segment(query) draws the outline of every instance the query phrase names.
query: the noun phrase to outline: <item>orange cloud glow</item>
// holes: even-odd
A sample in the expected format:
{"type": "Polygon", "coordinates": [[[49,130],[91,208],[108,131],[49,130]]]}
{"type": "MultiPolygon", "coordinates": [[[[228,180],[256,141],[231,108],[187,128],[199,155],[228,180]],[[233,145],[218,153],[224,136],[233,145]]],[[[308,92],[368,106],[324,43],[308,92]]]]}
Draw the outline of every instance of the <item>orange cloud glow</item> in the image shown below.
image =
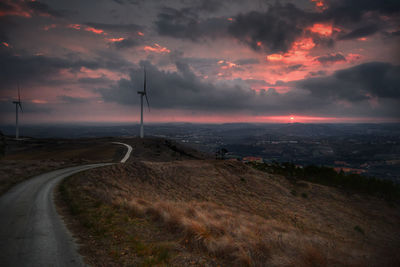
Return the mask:
{"type": "Polygon", "coordinates": [[[160,46],[160,45],[156,43],[152,46],[145,46],[144,49],[146,52],[165,53],[170,53],[170,50],[168,48],[160,46]]]}
{"type": "Polygon", "coordinates": [[[315,47],[315,44],[312,38],[302,38],[297,41],[293,43],[292,51],[293,50],[309,50],[315,47]]]}
{"type": "Polygon", "coordinates": [[[328,36],[332,35],[332,33],[333,29],[331,24],[325,24],[317,23],[308,29],[310,30],[310,31],[318,34],[324,36],[328,36]]]}
{"type": "Polygon", "coordinates": [[[221,68],[222,69],[228,69],[237,67],[237,63],[236,65],[235,63],[228,61],[221,60],[217,62],[219,63],[217,64],[222,65],[221,68]]]}
{"type": "Polygon", "coordinates": [[[105,77],[111,80],[117,80],[123,78],[127,78],[127,76],[128,75],[117,72],[114,72],[107,69],[100,69],[92,70],[85,67],[81,67],[80,70],[80,72],[74,75],[77,75],[76,78],[101,78],[105,77]]]}
{"type": "Polygon", "coordinates": [[[99,34],[108,35],[101,29],[95,29],[97,28],[86,26],[88,27],[82,27],[82,25],[78,24],[71,24],[67,25],[67,28],[71,28],[76,30],[80,30],[82,29],[86,31],[91,32],[95,34],[99,34]]]}
{"type": "Polygon", "coordinates": [[[311,2],[315,4],[315,8],[320,11],[322,11],[326,9],[327,9],[327,7],[326,3],[322,0],[310,0],[311,2]]]}
{"type": "Polygon", "coordinates": [[[120,42],[126,39],[124,38],[120,37],[122,38],[109,38],[105,40],[108,40],[110,42],[120,42]]]}
{"type": "Polygon", "coordinates": [[[274,62],[291,63],[302,62],[303,64],[308,62],[312,65],[312,60],[308,54],[308,50],[310,50],[315,47],[315,43],[313,42],[312,38],[301,38],[294,42],[292,46],[292,47],[287,53],[281,54],[273,54],[267,55],[266,60],[269,61],[274,62]]]}
{"type": "Polygon", "coordinates": [[[268,55],[267,58],[268,61],[279,61],[283,60],[283,56],[280,54],[270,54],[272,55],[268,55]]]}
{"type": "Polygon", "coordinates": [[[40,99],[35,99],[31,100],[32,103],[39,104],[44,104],[48,103],[48,101],[40,99]]]}
{"type": "Polygon", "coordinates": [[[85,30],[91,32],[95,33],[96,34],[105,34],[103,30],[94,28],[92,27],[86,27],[85,30]]]}

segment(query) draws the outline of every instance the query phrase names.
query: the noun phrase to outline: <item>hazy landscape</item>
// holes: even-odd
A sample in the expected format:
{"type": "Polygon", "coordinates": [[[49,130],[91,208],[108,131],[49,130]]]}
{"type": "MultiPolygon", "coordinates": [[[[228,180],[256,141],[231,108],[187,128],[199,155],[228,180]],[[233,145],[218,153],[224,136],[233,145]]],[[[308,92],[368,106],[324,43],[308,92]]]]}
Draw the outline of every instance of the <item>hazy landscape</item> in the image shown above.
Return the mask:
{"type": "MultiPolygon", "coordinates": [[[[146,127],[146,132],[152,136],[171,139],[210,154],[214,154],[218,149],[225,148],[228,152],[225,157],[240,160],[248,156],[259,157],[266,162],[289,162],[300,166],[317,165],[334,167],[338,171],[342,170],[349,172],[385,179],[400,183],[400,124],[304,124],[300,123],[278,124],[248,124],[244,123],[212,124],[168,123],[170,124],[151,124],[146,127]]],[[[24,126],[21,131],[28,136],[40,138],[86,138],[114,136],[125,137],[135,135],[139,130],[139,125],[95,125],[91,126],[79,125],[60,125],[56,126],[24,126]]],[[[13,134],[14,126],[2,127],[4,133],[13,134]]]]}

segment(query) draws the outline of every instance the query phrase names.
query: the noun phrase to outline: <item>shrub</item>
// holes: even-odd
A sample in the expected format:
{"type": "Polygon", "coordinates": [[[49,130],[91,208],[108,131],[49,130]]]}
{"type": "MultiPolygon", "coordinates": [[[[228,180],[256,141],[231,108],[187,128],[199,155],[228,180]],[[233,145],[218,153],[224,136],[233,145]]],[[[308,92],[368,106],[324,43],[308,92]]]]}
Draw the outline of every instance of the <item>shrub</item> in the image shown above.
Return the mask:
{"type": "Polygon", "coordinates": [[[281,163],[273,162],[272,164],[264,163],[247,163],[252,167],[261,171],[283,175],[290,181],[296,181],[303,180],[324,185],[340,188],[350,192],[368,194],[383,198],[390,201],[400,199],[400,185],[398,185],[389,180],[383,180],[373,177],[369,177],[357,174],[347,174],[343,172],[338,173],[331,167],[311,165],[301,168],[296,167],[293,163],[281,163]]]}
{"type": "Polygon", "coordinates": [[[357,224],[354,228],[354,230],[362,234],[363,236],[365,234],[364,230],[358,225],[357,224]]]}

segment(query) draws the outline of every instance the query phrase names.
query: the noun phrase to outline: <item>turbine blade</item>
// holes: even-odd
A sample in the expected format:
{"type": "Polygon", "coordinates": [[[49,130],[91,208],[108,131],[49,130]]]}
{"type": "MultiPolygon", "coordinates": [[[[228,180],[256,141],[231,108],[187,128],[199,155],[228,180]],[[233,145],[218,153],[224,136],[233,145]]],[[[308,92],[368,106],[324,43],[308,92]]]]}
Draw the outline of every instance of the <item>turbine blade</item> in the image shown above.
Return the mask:
{"type": "Polygon", "coordinates": [[[18,100],[20,103],[20,91],[19,82],[17,83],[18,89],[18,100]]]}
{"type": "Polygon", "coordinates": [[[23,113],[23,111],[22,106],[20,101],[18,104],[22,113],[23,113]]]}
{"type": "Polygon", "coordinates": [[[147,104],[149,110],[150,112],[150,107],[149,102],[147,96],[147,94],[145,94],[145,96],[147,104]]]}
{"type": "Polygon", "coordinates": [[[144,91],[146,94],[146,71],[144,67],[144,91]]]}

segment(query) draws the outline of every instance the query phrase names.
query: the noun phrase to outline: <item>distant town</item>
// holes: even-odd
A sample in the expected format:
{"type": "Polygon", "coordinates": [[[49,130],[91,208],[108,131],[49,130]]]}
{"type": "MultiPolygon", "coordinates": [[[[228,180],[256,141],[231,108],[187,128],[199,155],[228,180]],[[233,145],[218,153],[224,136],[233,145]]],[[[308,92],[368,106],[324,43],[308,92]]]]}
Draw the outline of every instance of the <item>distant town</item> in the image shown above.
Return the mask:
{"type": "MultiPolygon", "coordinates": [[[[400,184],[400,124],[301,124],[297,123],[285,124],[248,124],[244,123],[222,124],[206,124],[173,123],[169,124],[156,124],[146,125],[146,132],[151,136],[171,139],[208,153],[213,154],[224,148],[224,158],[230,160],[250,161],[271,163],[276,162],[290,162],[299,167],[310,165],[320,165],[332,167],[339,172],[354,173],[390,180],[400,184]]],[[[47,138],[51,137],[62,138],[96,137],[105,136],[125,136],[138,135],[138,125],[108,126],[63,126],[27,126],[21,129],[21,135],[47,138]]],[[[14,130],[11,126],[2,128],[3,132],[11,135],[14,130]]]]}

